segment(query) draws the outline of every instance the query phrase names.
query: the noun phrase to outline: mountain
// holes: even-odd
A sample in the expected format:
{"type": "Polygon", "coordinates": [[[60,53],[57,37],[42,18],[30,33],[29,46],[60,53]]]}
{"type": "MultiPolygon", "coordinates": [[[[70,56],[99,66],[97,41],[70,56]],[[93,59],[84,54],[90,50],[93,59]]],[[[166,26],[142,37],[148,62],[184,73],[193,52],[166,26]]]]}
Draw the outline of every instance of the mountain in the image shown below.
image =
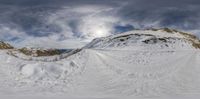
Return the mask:
{"type": "Polygon", "coordinates": [[[191,34],[182,32],[179,31],[166,28],[162,29],[157,29],[141,30],[137,30],[131,31],[124,33],[112,36],[94,39],[92,42],[85,46],[87,47],[84,48],[98,48],[102,49],[115,48],[127,48],[129,49],[130,47],[136,49],[140,48],[142,50],[146,50],[169,49],[200,49],[200,40],[195,36],[191,34]]]}
{"type": "Polygon", "coordinates": [[[66,98],[71,96],[74,97],[78,96],[83,97],[101,98],[114,97],[126,97],[131,99],[135,97],[159,97],[166,96],[170,98],[177,95],[180,96],[200,96],[200,59],[199,40],[197,37],[190,34],[166,28],[163,29],[135,30],[120,34],[95,39],[84,47],[80,49],[76,49],[72,50],[67,53],[62,53],[58,55],[48,56],[40,56],[26,55],[26,51],[30,55],[29,51],[42,50],[42,49],[25,48],[25,52],[14,51],[12,49],[10,54],[10,50],[0,50],[0,78],[1,76],[0,85],[0,93],[3,94],[7,93],[18,96],[27,95],[44,95],[48,94],[55,97],[62,96],[66,98]]]}
{"type": "Polygon", "coordinates": [[[65,50],[53,49],[49,49],[35,48],[29,48],[25,47],[17,50],[20,50],[18,51],[26,55],[35,57],[44,56],[48,56],[59,55],[65,52],[65,50]]]}
{"type": "Polygon", "coordinates": [[[0,41],[0,49],[13,49],[15,47],[13,47],[9,44],[2,41],[0,41]]]}

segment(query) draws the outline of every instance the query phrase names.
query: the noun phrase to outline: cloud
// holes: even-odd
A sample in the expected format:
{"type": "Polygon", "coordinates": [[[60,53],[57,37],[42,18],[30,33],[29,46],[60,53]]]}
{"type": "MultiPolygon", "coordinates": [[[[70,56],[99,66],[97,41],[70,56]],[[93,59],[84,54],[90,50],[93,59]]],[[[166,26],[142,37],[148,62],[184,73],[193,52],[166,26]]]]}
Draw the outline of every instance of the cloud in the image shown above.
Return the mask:
{"type": "Polygon", "coordinates": [[[2,26],[0,25],[1,26],[0,29],[0,33],[1,37],[0,35],[0,40],[6,40],[4,41],[14,40],[23,39],[21,37],[27,36],[26,35],[26,33],[22,31],[15,29],[9,28],[11,27],[2,26]]]}
{"type": "MultiPolygon", "coordinates": [[[[97,37],[105,36],[126,31],[137,28],[146,28],[153,27],[157,28],[162,27],[168,27],[176,29],[185,30],[183,31],[193,32],[198,36],[200,32],[200,19],[199,21],[200,13],[200,0],[164,0],[166,1],[160,0],[58,0],[0,0],[0,32],[0,39],[5,40],[26,44],[28,44],[23,42],[38,40],[47,42],[51,40],[53,45],[53,42],[67,42],[68,39],[70,43],[73,39],[78,42],[80,39],[84,40],[88,40],[97,37]]],[[[68,45],[74,45],[69,43],[68,43],[68,45]]]]}
{"type": "Polygon", "coordinates": [[[197,13],[196,11],[188,9],[186,10],[187,9],[182,10],[184,9],[178,9],[174,8],[176,9],[170,9],[164,12],[160,17],[160,25],[166,27],[173,27],[180,28],[186,30],[191,30],[199,28],[200,24],[199,25],[200,20],[199,22],[198,18],[200,15],[200,13],[197,13]]]}
{"type": "MultiPolygon", "coordinates": [[[[17,42],[15,45],[15,47],[21,48],[22,47],[35,47],[46,48],[50,48],[65,49],[65,48],[67,49],[80,48],[84,46],[85,44],[89,43],[89,41],[85,39],[86,40],[80,39],[65,39],[61,41],[57,39],[61,39],[57,36],[59,35],[49,35],[51,36],[39,37],[29,37],[31,36],[26,37],[23,41],[17,42]]],[[[12,41],[11,44],[14,44],[12,41]]]]}
{"type": "Polygon", "coordinates": [[[56,25],[61,28],[60,34],[64,35],[64,36],[69,38],[73,37],[90,38],[100,37],[110,35],[114,32],[114,26],[120,21],[119,17],[115,16],[115,9],[117,8],[114,8],[106,6],[99,6],[97,5],[93,6],[89,5],[85,5],[83,6],[79,6],[67,8],[63,8],[63,9],[58,11],[50,16],[48,20],[48,24],[52,24],[56,25]]]}

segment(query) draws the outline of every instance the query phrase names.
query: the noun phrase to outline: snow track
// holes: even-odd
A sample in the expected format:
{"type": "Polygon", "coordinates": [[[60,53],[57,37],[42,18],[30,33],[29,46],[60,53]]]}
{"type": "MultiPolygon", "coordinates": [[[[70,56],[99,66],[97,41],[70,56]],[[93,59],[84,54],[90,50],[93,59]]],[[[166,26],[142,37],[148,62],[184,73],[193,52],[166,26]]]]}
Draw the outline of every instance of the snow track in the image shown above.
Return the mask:
{"type": "MultiPolygon", "coordinates": [[[[84,71],[80,77],[81,78],[74,82],[80,82],[78,91],[84,92],[84,91],[92,93],[92,94],[97,93],[101,95],[112,95],[117,96],[115,95],[146,96],[150,96],[171,95],[175,95],[193,93],[200,93],[200,87],[198,83],[200,83],[199,76],[200,71],[199,68],[199,64],[196,60],[196,55],[198,55],[200,51],[161,51],[154,54],[161,53],[159,54],[165,53],[166,57],[160,56],[158,60],[154,60],[154,64],[148,65],[138,64],[140,65],[134,65],[137,63],[132,63],[132,64],[117,60],[111,57],[111,55],[117,56],[115,51],[113,55],[113,51],[109,52],[100,50],[88,50],[89,60],[84,71]],[[109,56],[104,53],[109,53],[109,56]],[[79,87],[83,89],[80,91],[79,87]],[[170,60],[169,58],[170,55],[170,60]]],[[[120,50],[116,52],[118,53],[123,53],[120,50]]],[[[129,51],[126,55],[131,54],[129,51]]],[[[123,56],[119,55],[118,58],[123,56]]],[[[142,53],[138,53],[136,50],[136,53],[141,54],[142,53]]],[[[142,51],[145,53],[147,51],[142,51]]],[[[151,58],[156,58],[155,56],[151,58]]],[[[135,53],[133,50],[132,53],[135,53]]]]}
{"type": "Polygon", "coordinates": [[[5,93],[10,94],[10,93],[17,94],[53,94],[58,94],[87,96],[90,97],[91,95],[96,97],[101,96],[162,96],[175,95],[200,94],[200,61],[199,63],[200,55],[200,50],[156,50],[152,51],[130,50],[113,50],[89,49],[85,49],[67,58],[61,60],[49,62],[37,61],[28,61],[6,55],[5,51],[1,51],[0,55],[1,61],[0,78],[1,76],[0,85],[0,95],[5,93]]]}

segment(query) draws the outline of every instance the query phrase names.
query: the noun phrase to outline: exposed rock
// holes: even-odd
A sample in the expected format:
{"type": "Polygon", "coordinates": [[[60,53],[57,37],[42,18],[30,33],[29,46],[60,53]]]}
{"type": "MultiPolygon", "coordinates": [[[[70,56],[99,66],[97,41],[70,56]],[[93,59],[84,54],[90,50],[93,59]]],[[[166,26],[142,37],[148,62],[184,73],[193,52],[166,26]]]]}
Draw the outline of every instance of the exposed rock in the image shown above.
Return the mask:
{"type": "Polygon", "coordinates": [[[13,49],[14,47],[9,44],[2,41],[0,41],[0,49],[13,49]]]}
{"type": "Polygon", "coordinates": [[[56,49],[40,49],[28,48],[24,47],[24,48],[19,49],[20,52],[26,55],[31,56],[37,57],[42,56],[48,56],[59,55],[63,53],[63,51],[56,49]]]}

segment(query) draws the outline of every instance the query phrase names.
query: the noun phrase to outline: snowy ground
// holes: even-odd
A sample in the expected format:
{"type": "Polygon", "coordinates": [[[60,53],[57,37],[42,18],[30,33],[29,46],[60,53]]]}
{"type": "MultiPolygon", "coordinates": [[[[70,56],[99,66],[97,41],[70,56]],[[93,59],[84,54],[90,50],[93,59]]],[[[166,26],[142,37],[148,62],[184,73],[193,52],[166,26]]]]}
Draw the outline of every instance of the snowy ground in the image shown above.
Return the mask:
{"type": "MultiPolygon", "coordinates": [[[[87,99],[101,98],[105,99],[124,98],[133,99],[131,98],[169,99],[173,98],[178,99],[183,99],[194,98],[199,99],[200,95],[200,50],[195,48],[193,43],[191,42],[192,38],[188,38],[178,33],[163,33],[163,31],[136,31],[134,32],[130,32],[116,36],[112,36],[105,38],[96,39],[81,50],[75,51],[70,54],[64,54],[60,56],[40,57],[31,58],[33,57],[23,55],[19,53],[15,53],[15,57],[12,55],[7,53],[7,50],[0,50],[0,96],[3,98],[12,98],[25,99],[28,97],[45,99],[54,98],[87,99]]],[[[194,40],[193,42],[197,42],[198,45],[198,40],[194,40]]]]}
{"type": "Polygon", "coordinates": [[[28,61],[22,60],[6,54],[6,51],[1,51],[0,54],[1,63],[0,74],[0,96],[32,96],[33,94],[37,96],[62,96],[62,95],[70,97],[94,97],[98,98],[111,97],[152,97],[163,96],[161,97],[170,96],[188,96],[199,95],[200,91],[200,74],[200,61],[197,60],[200,59],[200,55],[199,50],[192,50],[172,51],[161,50],[157,51],[153,50],[152,51],[130,50],[122,50],[118,49],[114,50],[90,49],[84,49],[84,50],[66,59],[64,59],[54,62],[28,61]]]}

